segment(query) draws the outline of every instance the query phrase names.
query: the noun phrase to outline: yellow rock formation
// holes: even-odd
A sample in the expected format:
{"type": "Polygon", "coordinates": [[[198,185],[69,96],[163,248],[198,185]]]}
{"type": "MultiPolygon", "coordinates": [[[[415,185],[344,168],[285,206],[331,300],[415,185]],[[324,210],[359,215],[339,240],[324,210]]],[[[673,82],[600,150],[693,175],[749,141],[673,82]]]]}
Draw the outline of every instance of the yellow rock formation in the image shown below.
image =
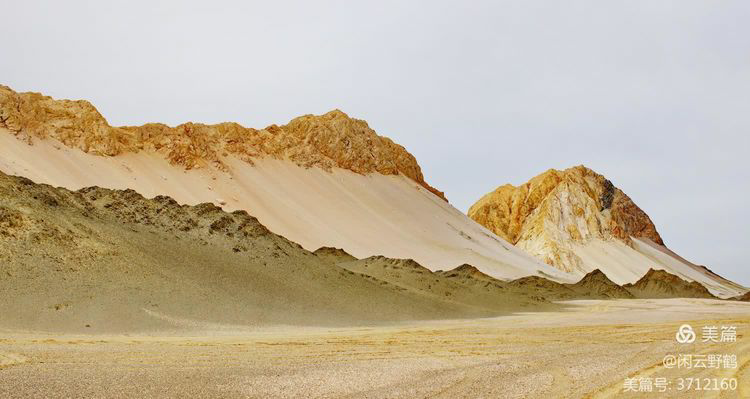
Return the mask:
{"type": "Polygon", "coordinates": [[[579,166],[562,171],[550,170],[517,187],[510,185],[503,185],[482,198],[469,209],[469,216],[495,233],[547,263],[566,271],[571,271],[581,266],[581,260],[567,245],[572,242],[581,243],[593,239],[618,239],[630,244],[631,237],[643,237],[663,245],[663,242],[651,220],[631,199],[604,177],[583,166],[579,166]]]}
{"type": "Polygon", "coordinates": [[[135,127],[112,127],[93,105],[86,101],[56,100],[38,93],[17,93],[8,87],[0,85],[0,126],[13,132],[17,137],[31,143],[34,138],[54,138],[67,146],[97,155],[114,156],[127,152],[149,150],[161,153],[172,163],[181,165],[188,169],[213,165],[222,169],[226,167],[223,158],[231,154],[249,162],[254,158],[265,157],[291,160],[303,167],[318,167],[328,170],[334,167],[347,169],[360,174],[377,173],[388,175],[403,174],[443,199],[444,194],[426,183],[416,159],[402,147],[388,138],[377,135],[365,121],[352,118],[337,109],[322,115],[307,115],[296,118],[284,126],[273,125],[261,130],[249,128],[231,122],[209,125],[188,122],[172,128],[156,122],[135,127]]]}

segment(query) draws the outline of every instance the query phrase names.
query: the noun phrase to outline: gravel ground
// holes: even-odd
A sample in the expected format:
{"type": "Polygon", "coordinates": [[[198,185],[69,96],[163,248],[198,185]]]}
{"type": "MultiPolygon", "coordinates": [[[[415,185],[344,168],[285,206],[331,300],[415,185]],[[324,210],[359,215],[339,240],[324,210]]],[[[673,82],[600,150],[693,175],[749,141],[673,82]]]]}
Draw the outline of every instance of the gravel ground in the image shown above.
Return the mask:
{"type": "Polygon", "coordinates": [[[695,300],[651,301],[584,301],[567,312],[526,314],[502,318],[435,322],[386,327],[331,329],[278,327],[273,329],[229,333],[193,332],[192,336],[171,333],[157,336],[82,336],[13,332],[0,332],[0,398],[175,398],[179,397],[232,398],[306,398],[481,397],[492,398],[623,397],[623,382],[627,376],[665,377],[676,381],[680,377],[707,377],[738,378],[739,388],[735,392],[678,391],[634,395],[640,397],[706,397],[739,398],[750,394],[750,341],[746,339],[750,326],[750,306],[729,303],[717,313],[715,302],[695,300]],[[677,353],[726,353],[738,355],[738,368],[727,370],[667,370],[659,365],[664,355],[677,353]],[[731,325],[737,327],[738,342],[682,345],[675,342],[675,332],[684,320],[689,321],[698,332],[703,325],[731,325]]]}

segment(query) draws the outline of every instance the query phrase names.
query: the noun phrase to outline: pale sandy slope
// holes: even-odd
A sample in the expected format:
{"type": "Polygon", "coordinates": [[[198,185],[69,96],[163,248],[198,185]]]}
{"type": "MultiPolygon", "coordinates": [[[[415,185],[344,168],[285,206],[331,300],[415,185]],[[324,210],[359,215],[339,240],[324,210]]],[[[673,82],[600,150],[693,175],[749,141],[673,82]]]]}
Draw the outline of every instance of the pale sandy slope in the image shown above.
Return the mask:
{"type": "Polygon", "coordinates": [[[621,285],[634,282],[640,278],[651,268],[666,271],[688,281],[697,281],[704,285],[713,294],[723,298],[734,297],[748,291],[744,287],[722,278],[699,266],[695,265],[680,257],[665,247],[652,242],[646,238],[633,238],[633,248],[617,240],[606,240],[596,239],[583,243],[572,243],[571,250],[582,259],[583,274],[597,268],[602,271],[614,282],[621,285]]]}
{"type": "Polygon", "coordinates": [[[185,204],[226,202],[224,210],[244,209],[273,231],[312,250],[322,246],[339,247],[358,257],[383,255],[394,258],[411,258],[432,270],[453,268],[466,262],[494,277],[505,279],[543,273],[563,282],[576,279],[534,259],[474,222],[465,215],[406,177],[376,174],[361,175],[340,168],[328,172],[318,168],[302,168],[291,162],[268,159],[257,160],[253,165],[231,157],[225,159],[230,170],[226,172],[208,168],[186,171],[183,167],[171,165],[159,155],[142,152],[109,157],[91,155],[50,140],[36,140],[32,147],[17,139],[7,131],[0,129],[0,171],[29,178],[37,182],[73,189],[91,186],[119,189],[131,188],[145,196],[168,195],[185,204]]]}

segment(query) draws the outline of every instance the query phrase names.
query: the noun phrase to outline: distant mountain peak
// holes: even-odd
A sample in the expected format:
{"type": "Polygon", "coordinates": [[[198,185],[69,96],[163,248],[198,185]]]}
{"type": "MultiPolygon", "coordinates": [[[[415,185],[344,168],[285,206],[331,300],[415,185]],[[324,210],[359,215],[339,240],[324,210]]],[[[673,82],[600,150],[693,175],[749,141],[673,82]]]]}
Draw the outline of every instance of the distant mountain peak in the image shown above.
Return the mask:
{"type": "Polygon", "coordinates": [[[629,197],[603,176],[584,166],[580,165],[562,171],[551,169],[533,178],[528,182],[517,187],[509,184],[503,185],[482,198],[469,209],[469,216],[495,233],[531,253],[547,263],[566,271],[571,271],[581,266],[581,262],[575,254],[565,248],[568,243],[581,243],[592,239],[619,240],[629,244],[631,237],[647,238],[663,246],[663,241],[649,217],[629,197]]]}
{"type": "Polygon", "coordinates": [[[575,283],[568,286],[577,291],[582,290],[590,295],[594,294],[609,298],[631,298],[634,296],[625,289],[608,278],[605,273],[598,269],[596,269],[586,274],[578,283],[575,283]]]}

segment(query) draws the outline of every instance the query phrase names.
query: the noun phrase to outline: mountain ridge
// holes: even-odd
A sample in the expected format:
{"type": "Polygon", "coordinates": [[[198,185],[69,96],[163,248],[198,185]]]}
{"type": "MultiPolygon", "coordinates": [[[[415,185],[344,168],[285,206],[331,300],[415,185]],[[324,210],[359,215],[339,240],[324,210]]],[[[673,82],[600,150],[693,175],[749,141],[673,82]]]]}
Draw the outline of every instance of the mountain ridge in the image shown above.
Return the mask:
{"type": "MultiPolygon", "coordinates": [[[[507,281],[497,280],[466,263],[446,271],[433,271],[411,259],[396,259],[378,255],[359,260],[338,248],[323,248],[312,252],[266,228],[258,219],[243,210],[228,212],[213,204],[181,205],[167,195],[148,199],[134,191],[86,187],[75,192],[0,173],[0,300],[4,305],[0,327],[75,332],[150,331],[220,324],[238,326],[278,324],[322,325],[326,326],[398,322],[408,320],[495,316],[524,309],[537,311],[561,308],[556,300],[633,298],[600,271],[593,271],[575,284],[563,284],[536,276],[507,281]]],[[[635,297],[689,297],[712,298],[698,282],[690,283],[663,271],[650,271],[635,284],[635,297]]]]}
{"type": "Polygon", "coordinates": [[[120,190],[131,189],[148,198],[166,194],[185,206],[211,202],[229,211],[244,210],[252,214],[272,230],[312,251],[321,247],[338,247],[358,258],[381,255],[397,258],[410,258],[436,269],[469,262],[484,272],[500,278],[510,278],[533,274],[541,274],[567,280],[563,273],[531,257],[487,231],[445,200],[444,196],[426,183],[414,157],[389,139],[378,136],[365,122],[351,118],[339,110],[317,116],[309,115],[296,118],[284,126],[273,125],[266,129],[248,129],[232,123],[212,125],[186,124],[173,128],[159,124],[117,128],[111,127],[93,106],[85,101],[55,100],[37,93],[16,93],[4,86],[0,91],[0,171],[72,190],[93,186],[120,190]]]}
{"type": "Polygon", "coordinates": [[[336,167],[361,174],[376,173],[387,175],[403,174],[447,202],[444,193],[426,183],[415,157],[402,146],[383,136],[379,136],[365,121],[353,118],[337,109],[321,115],[303,115],[293,119],[286,125],[273,124],[263,129],[246,128],[236,123],[228,122],[211,125],[189,122],[172,127],[159,123],[148,123],[141,126],[112,127],[91,102],[84,100],[59,100],[34,92],[17,93],[7,86],[0,85],[0,127],[5,128],[21,139],[31,144],[34,138],[54,138],[69,147],[96,155],[111,156],[142,151],[152,151],[160,153],[172,163],[190,169],[212,165],[220,169],[228,168],[224,158],[230,154],[250,163],[255,159],[266,157],[290,160],[301,166],[310,167],[316,166],[326,170],[336,167]]]}
{"type": "MultiPolygon", "coordinates": [[[[93,105],[85,101],[55,100],[37,93],[16,93],[6,87],[0,87],[0,171],[75,190],[93,185],[110,189],[131,189],[146,197],[170,196],[181,204],[192,205],[210,202],[230,211],[243,210],[256,216],[267,227],[311,251],[321,247],[337,247],[359,259],[377,255],[413,260],[433,271],[468,263],[483,273],[503,281],[536,274],[566,284],[600,266],[618,285],[637,281],[655,257],[675,257],[656,247],[663,241],[648,217],[604,178],[582,167],[581,176],[567,179],[557,170],[539,178],[542,184],[527,190],[510,224],[516,227],[496,236],[445,201],[444,195],[428,189],[415,158],[400,146],[376,134],[367,124],[336,110],[323,115],[300,116],[284,126],[273,125],[257,131],[231,123],[208,125],[188,123],[173,128],[156,123],[137,127],[111,127],[93,105]],[[535,219],[536,201],[551,203],[553,209],[563,209],[561,198],[547,200],[554,188],[581,183],[579,199],[584,206],[570,209],[566,217],[580,213],[583,223],[565,223],[563,231],[547,230],[545,223],[522,223],[522,219],[535,219]],[[583,246],[592,237],[604,237],[603,231],[624,248],[602,248],[588,254],[557,239],[563,234],[581,239],[570,243],[583,246]],[[645,252],[638,268],[621,268],[600,257],[629,247],[645,252]],[[554,268],[546,258],[529,250],[540,248],[562,260],[554,268]],[[503,236],[512,238],[515,246],[503,241],[503,236]],[[519,240],[527,234],[539,240],[519,240]],[[595,216],[603,211],[608,217],[595,216]]],[[[696,278],[720,296],[737,296],[747,290],[710,277],[696,278]]],[[[675,271],[681,278],[696,280],[695,274],[712,274],[696,266],[693,271],[675,271]]],[[[343,255],[323,250],[320,257],[343,255]]]]}

